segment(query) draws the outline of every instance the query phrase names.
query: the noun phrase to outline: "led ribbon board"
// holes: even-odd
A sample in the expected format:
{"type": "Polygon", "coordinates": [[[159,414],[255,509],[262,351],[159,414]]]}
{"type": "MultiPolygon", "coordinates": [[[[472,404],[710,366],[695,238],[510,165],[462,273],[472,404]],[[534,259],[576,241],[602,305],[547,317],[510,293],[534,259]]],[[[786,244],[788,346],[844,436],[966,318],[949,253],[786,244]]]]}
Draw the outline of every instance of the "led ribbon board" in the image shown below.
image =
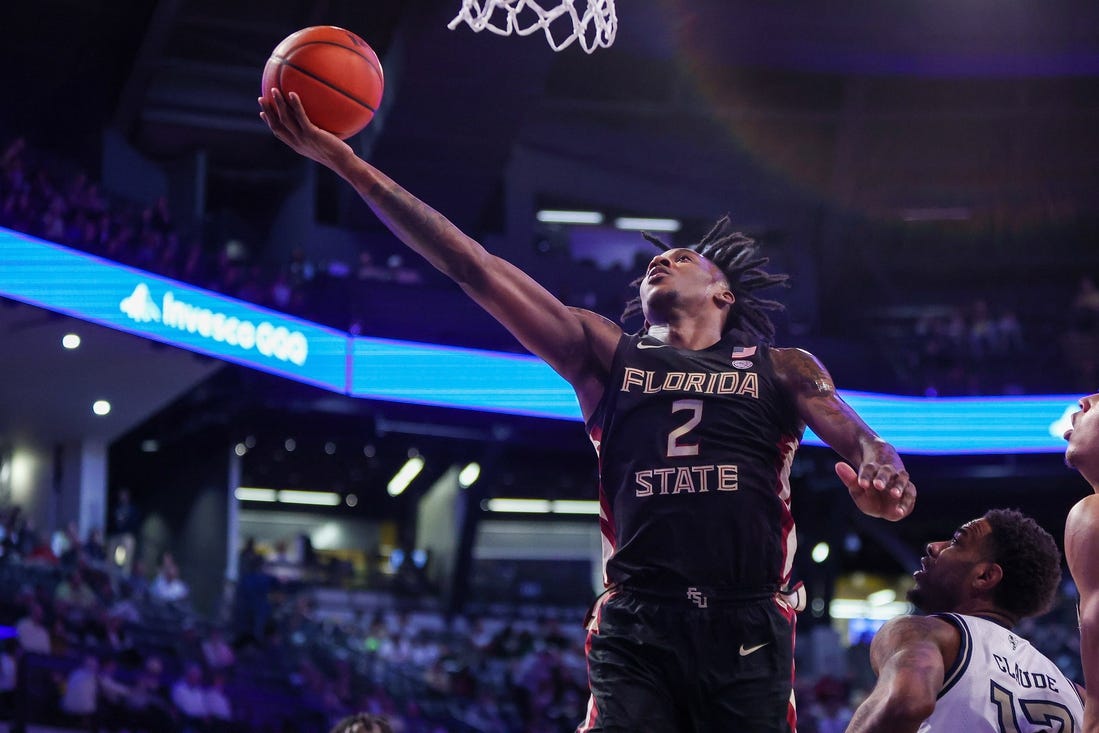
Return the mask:
{"type": "MultiPolygon", "coordinates": [[[[356,337],[220,295],[0,228],[0,295],[356,397],[578,421],[582,419],[573,390],[551,368],[535,357],[366,337],[356,337]]],[[[1068,415],[1076,409],[1076,395],[931,399],[844,391],[842,396],[868,424],[905,454],[1054,453],[1063,452],[1068,415]]],[[[823,445],[809,430],[804,442],[809,445],[823,445]]]]}
{"type": "Polygon", "coordinates": [[[530,356],[363,337],[353,339],[351,391],[352,396],[560,419],[582,420],[575,394],[569,385],[540,359],[530,356]]]}
{"type": "MultiPolygon", "coordinates": [[[[843,398],[876,432],[889,441],[903,454],[980,454],[1063,453],[1067,444],[1061,436],[1069,426],[1069,415],[1078,408],[1078,395],[961,398],[920,398],[842,391],[843,398]]],[[[824,445],[820,439],[807,430],[804,443],[814,445],[824,445]]]]}
{"type": "Polygon", "coordinates": [[[8,230],[0,227],[0,295],[185,349],[340,392],[347,392],[347,334],[133,268],[8,230]]]}

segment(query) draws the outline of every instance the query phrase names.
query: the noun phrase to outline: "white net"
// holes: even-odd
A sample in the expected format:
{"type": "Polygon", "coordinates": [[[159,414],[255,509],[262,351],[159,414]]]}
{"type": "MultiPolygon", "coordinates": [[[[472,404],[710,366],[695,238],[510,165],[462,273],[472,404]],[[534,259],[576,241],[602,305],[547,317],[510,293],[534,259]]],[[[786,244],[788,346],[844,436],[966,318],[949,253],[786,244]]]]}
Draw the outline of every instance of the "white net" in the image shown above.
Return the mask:
{"type": "Polygon", "coordinates": [[[578,40],[584,51],[590,54],[599,47],[606,48],[613,43],[617,27],[614,0],[550,0],[550,4],[557,2],[557,6],[545,8],[533,0],[462,0],[462,10],[447,26],[453,31],[463,21],[476,32],[487,30],[500,35],[529,35],[539,30],[543,31],[551,47],[556,51],[560,51],[578,40]],[[571,20],[571,32],[566,35],[568,22],[557,24],[559,39],[554,35],[550,25],[563,16],[571,20]],[[586,3],[586,8],[582,13],[577,10],[576,5],[586,3]]]}

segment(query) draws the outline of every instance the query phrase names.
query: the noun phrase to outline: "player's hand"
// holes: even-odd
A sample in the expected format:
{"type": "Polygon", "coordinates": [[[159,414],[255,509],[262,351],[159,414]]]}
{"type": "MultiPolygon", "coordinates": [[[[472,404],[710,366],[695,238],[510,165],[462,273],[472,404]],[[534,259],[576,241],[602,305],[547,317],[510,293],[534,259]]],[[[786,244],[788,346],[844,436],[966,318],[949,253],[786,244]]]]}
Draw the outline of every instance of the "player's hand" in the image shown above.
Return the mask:
{"type": "Polygon", "coordinates": [[[848,463],[838,462],[835,467],[836,474],[844,484],[857,507],[866,515],[894,521],[902,519],[910,514],[915,504],[916,490],[902,464],[899,468],[891,462],[881,463],[873,461],[864,461],[858,474],[848,463]]]}
{"type": "Polygon", "coordinates": [[[343,156],[353,152],[349,145],[334,135],[316,126],[309,120],[299,96],[292,91],[287,97],[276,89],[272,89],[268,96],[260,97],[258,101],[261,108],[260,116],[278,139],[303,156],[330,167],[343,156]]]}

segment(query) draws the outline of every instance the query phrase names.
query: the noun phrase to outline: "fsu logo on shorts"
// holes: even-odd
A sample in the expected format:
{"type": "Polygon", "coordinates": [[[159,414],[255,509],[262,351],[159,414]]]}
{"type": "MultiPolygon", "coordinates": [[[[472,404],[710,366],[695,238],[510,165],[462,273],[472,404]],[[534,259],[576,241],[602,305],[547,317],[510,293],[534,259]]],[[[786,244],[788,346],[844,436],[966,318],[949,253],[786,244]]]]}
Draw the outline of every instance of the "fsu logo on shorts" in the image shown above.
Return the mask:
{"type": "Polygon", "coordinates": [[[686,595],[688,600],[689,600],[700,608],[708,608],[708,598],[695,587],[688,587],[686,595]]]}

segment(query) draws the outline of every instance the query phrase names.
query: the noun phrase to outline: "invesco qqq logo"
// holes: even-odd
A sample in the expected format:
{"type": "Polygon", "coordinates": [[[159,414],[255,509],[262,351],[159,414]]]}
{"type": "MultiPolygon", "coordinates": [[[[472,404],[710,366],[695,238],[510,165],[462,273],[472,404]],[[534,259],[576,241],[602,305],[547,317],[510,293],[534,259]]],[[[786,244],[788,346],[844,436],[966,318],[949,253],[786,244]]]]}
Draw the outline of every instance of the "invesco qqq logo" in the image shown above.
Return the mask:
{"type": "Polygon", "coordinates": [[[164,326],[187,332],[248,351],[254,349],[261,355],[300,366],[305,364],[308,354],[308,341],[302,333],[264,321],[257,323],[189,304],[176,298],[171,291],[166,291],[159,306],[145,283],[139,283],[130,294],[119,303],[120,310],[137,323],[160,323],[164,326]]]}

